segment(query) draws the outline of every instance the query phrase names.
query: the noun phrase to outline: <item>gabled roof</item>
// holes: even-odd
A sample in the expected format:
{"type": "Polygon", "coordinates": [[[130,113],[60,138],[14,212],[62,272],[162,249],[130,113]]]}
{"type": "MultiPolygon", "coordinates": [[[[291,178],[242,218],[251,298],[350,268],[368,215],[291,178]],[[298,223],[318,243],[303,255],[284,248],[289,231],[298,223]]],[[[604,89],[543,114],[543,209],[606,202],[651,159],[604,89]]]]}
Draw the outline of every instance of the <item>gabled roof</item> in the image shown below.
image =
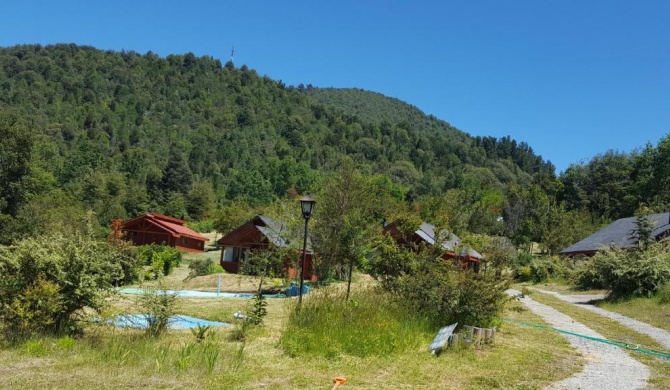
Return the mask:
{"type": "MultiPolygon", "coordinates": [[[[461,239],[456,234],[450,233],[447,229],[442,229],[438,237],[436,233],[436,229],[434,225],[423,222],[420,226],[414,233],[419,239],[431,245],[435,245],[437,239],[442,241],[441,245],[442,249],[452,253],[461,245],[461,239]]],[[[463,247],[459,256],[468,257],[480,260],[484,257],[481,254],[472,248],[463,247]]],[[[393,232],[397,228],[394,223],[385,226],[385,230],[393,232]]]]}
{"type": "Polygon", "coordinates": [[[123,230],[127,230],[131,225],[142,220],[146,221],[151,224],[169,232],[174,235],[179,237],[183,236],[195,239],[201,241],[208,241],[207,237],[204,236],[183,225],[186,221],[156,213],[147,213],[141,216],[124,222],[122,228],[123,230]]]}
{"type": "MultiPolygon", "coordinates": [[[[289,247],[292,239],[296,239],[296,234],[288,228],[286,224],[263,215],[258,215],[218,240],[219,244],[225,245],[229,245],[240,242],[240,239],[246,236],[250,231],[257,230],[262,236],[266,238],[268,242],[278,247],[289,247]]],[[[308,249],[310,247],[308,238],[308,249]]]]}
{"type": "Polygon", "coordinates": [[[281,247],[288,247],[290,241],[287,234],[288,233],[286,224],[274,220],[270,218],[265,216],[259,215],[257,218],[265,224],[265,226],[257,225],[256,226],[261,233],[267,238],[269,242],[276,246],[281,247]]]}
{"type": "MultiPolygon", "coordinates": [[[[638,244],[631,234],[636,228],[636,217],[629,217],[617,220],[602,229],[578,242],[560,252],[560,254],[568,255],[585,254],[591,254],[606,247],[612,246],[620,248],[633,248],[638,244]]],[[[670,213],[665,213],[653,214],[648,216],[654,225],[651,236],[657,240],[670,232],[670,213]]]]}
{"type": "MultiPolygon", "coordinates": [[[[461,239],[456,234],[452,233],[445,229],[440,231],[440,237],[437,237],[434,225],[424,222],[415,233],[425,241],[431,245],[435,245],[436,238],[443,239],[441,246],[445,250],[453,252],[461,243],[461,239]]],[[[461,251],[460,256],[468,256],[474,258],[481,259],[483,256],[474,249],[465,247],[461,251]]]]}

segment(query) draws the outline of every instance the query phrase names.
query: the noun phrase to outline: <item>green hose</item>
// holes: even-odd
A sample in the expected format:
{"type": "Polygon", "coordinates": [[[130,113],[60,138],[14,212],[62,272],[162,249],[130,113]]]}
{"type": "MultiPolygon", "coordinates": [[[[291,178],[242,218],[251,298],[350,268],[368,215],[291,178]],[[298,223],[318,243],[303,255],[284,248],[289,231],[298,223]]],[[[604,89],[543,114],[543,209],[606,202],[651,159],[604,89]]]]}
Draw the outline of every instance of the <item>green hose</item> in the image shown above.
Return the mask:
{"type": "Polygon", "coordinates": [[[663,351],[646,348],[642,348],[640,345],[604,339],[590,336],[568,331],[545,325],[510,319],[504,317],[504,321],[523,325],[539,329],[550,329],[561,333],[583,338],[594,341],[600,342],[618,347],[635,351],[650,355],[661,357],[670,360],[670,353],[663,351]]]}

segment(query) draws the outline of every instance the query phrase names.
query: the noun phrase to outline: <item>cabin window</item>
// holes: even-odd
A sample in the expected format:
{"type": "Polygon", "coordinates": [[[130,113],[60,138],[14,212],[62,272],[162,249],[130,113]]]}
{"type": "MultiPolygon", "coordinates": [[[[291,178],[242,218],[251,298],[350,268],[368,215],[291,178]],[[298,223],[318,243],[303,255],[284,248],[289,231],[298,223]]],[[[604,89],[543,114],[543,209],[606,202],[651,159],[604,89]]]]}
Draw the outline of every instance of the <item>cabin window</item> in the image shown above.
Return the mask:
{"type": "Polygon", "coordinates": [[[234,247],[226,246],[223,260],[226,262],[240,262],[246,260],[248,253],[248,249],[241,247],[234,247]]]}
{"type": "Polygon", "coordinates": [[[187,245],[188,241],[189,240],[185,237],[182,237],[182,245],[187,245]]]}

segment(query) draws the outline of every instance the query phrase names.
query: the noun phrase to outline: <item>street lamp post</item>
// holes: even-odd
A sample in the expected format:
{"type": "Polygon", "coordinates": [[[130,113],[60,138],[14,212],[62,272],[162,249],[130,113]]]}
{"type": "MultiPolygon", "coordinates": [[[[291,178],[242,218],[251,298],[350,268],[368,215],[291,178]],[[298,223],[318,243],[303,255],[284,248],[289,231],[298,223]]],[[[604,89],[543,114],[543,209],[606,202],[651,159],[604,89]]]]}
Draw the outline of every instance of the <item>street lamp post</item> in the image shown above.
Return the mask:
{"type": "Polygon", "coordinates": [[[308,191],[300,200],[302,212],[302,216],[305,220],[304,235],[304,240],[302,258],[300,268],[299,304],[300,307],[302,300],[304,277],[306,257],[307,246],[308,230],[308,222],[311,215],[315,206],[316,202],[308,191]]]}

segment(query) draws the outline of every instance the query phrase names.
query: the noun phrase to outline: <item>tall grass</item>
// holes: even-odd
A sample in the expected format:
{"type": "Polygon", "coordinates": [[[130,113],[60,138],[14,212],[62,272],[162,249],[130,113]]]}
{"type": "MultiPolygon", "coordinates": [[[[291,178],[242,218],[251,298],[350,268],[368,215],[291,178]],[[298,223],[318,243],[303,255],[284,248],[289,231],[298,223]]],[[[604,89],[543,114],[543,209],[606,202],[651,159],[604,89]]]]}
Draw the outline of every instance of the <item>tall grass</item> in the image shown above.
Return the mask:
{"type": "Polygon", "coordinates": [[[293,304],[286,328],[280,340],[280,344],[286,353],[292,356],[303,355],[315,355],[333,358],[344,354],[361,357],[395,354],[425,346],[430,339],[432,330],[426,320],[412,315],[394,302],[389,296],[377,289],[366,289],[354,294],[350,301],[345,300],[344,292],[330,287],[313,292],[305,299],[299,311],[293,304]]]}

